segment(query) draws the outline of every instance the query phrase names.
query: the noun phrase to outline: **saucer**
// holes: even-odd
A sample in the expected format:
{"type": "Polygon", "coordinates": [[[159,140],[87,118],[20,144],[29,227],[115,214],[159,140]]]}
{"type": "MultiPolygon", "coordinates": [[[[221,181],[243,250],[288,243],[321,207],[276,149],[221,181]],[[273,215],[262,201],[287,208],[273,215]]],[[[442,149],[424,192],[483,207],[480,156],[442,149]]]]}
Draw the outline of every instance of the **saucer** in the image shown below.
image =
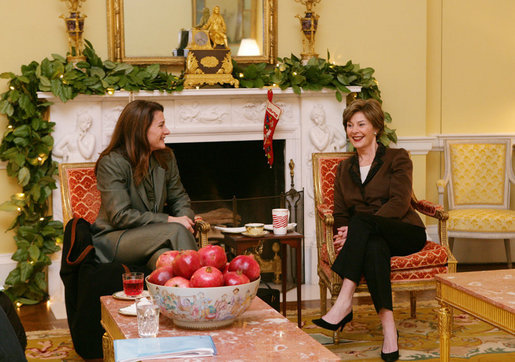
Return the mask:
{"type": "MultiPolygon", "coordinates": [[[[297,225],[296,223],[289,223],[287,226],[287,231],[294,231],[294,230],[297,225]]],[[[264,227],[265,230],[273,231],[273,224],[266,224],[264,227]]]]}
{"type": "Polygon", "coordinates": [[[242,232],[241,234],[245,236],[252,237],[261,237],[268,234],[270,232],[266,231],[261,232],[263,233],[257,234],[251,234],[247,232],[242,232]]]}
{"type": "Polygon", "coordinates": [[[125,294],[123,290],[122,291],[116,292],[112,295],[115,299],[126,300],[134,300],[139,297],[149,297],[150,295],[148,291],[149,290],[143,290],[143,292],[138,295],[134,296],[129,296],[125,294]]]}

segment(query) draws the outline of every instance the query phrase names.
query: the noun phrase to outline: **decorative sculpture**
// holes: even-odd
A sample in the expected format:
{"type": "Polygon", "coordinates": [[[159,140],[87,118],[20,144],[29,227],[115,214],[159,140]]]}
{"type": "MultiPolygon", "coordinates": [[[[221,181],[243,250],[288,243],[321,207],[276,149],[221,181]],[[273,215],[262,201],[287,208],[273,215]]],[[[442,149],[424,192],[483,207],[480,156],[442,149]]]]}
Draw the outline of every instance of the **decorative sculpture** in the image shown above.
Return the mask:
{"type": "Polygon", "coordinates": [[[209,11],[208,9],[204,9],[203,16],[199,25],[191,30],[191,34],[187,50],[184,88],[191,88],[198,87],[205,84],[211,85],[220,84],[231,84],[238,88],[240,82],[232,77],[232,72],[233,68],[230,49],[228,48],[225,22],[220,12],[219,6],[215,6],[211,15],[206,22],[205,18],[209,11]]]}
{"type": "Polygon", "coordinates": [[[84,21],[86,16],[81,14],[79,10],[82,4],[85,0],[60,0],[65,2],[70,12],[67,16],[63,15],[59,16],[64,19],[66,26],[68,37],[68,42],[69,48],[67,60],[75,63],[87,59],[83,55],[83,41],[84,21]]]}
{"type": "Polygon", "coordinates": [[[301,54],[303,60],[308,60],[313,57],[318,57],[318,54],[314,52],[315,36],[317,29],[319,16],[312,10],[314,6],[322,0],[296,0],[294,1],[299,2],[306,6],[306,11],[303,18],[299,15],[295,16],[300,20],[301,26],[301,30],[304,36],[303,41],[303,51],[301,54]]]}
{"type": "Polygon", "coordinates": [[[67,135],[57,142],[57,144],[52,151],[53,155],[58,158],[62,158],[62,162],[68,163],[69,162],[82,162],[91,160],[95,149],[96,141],[95,136],[90,131],[93,120],[91,116],[87,113],[82,113],[77,115],[75,132],[67,135]]]}

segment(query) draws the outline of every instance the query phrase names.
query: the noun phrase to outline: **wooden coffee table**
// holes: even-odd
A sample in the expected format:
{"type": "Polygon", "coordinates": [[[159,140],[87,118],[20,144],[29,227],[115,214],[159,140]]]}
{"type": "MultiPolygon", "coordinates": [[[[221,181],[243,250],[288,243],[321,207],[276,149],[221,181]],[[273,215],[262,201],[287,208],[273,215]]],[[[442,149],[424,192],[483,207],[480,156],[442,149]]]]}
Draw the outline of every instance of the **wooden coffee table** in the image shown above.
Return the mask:
{"type": "Polygon", "coordinates": [[[452,307],[460,310],[515,335],[515,269],[443,274],[435,276],[437,285],[436,298],[442,306],[439,310],[440,354],[440,361],[445,362],[450,361],[450,340],[452,329],[452,307]]]}
{"type": "MultiPolygon", "coordinates": [[[[276,361],[280,360],[289,361],[305,360],[310,361],[340,361],[339,357],[326,348],[260,299],[256,297],[247,311],[240,316],[233,324],[227,327],[213,330],[191,330],[175,327],[172,321],[161,314],[160,318],[160,326],[158,337],[198,335],[211,335],[217,349],[218,355],[199,359],[207,361],[276,361]]],[[[137,321],[135,316],[125,316],[118,313],[119,309],[128,306],[133,302],[115,299],[111,296],[101,296],[101,322],[106,332],[103,338],[104,361],[114,361],[113,340],[118,339],[138,338],[137,327],[137,321]]]]}

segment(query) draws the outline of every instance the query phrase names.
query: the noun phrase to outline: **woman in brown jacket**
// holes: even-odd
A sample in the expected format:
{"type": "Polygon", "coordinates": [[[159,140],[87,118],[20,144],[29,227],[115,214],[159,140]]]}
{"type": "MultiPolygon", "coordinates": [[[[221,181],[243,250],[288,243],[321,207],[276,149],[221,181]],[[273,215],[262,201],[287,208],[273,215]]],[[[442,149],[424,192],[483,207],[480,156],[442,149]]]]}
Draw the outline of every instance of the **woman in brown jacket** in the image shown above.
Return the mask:
{"type": "Polygon", "coordinates": [[[425,226],[419,216],[410,206],[412,190],[412,163],[406,150],[388,148],[377,142],[384,129],[384,115],[379,102],[371,99],[354,101],[343,112],[343,123],[348,137],[357,152],[353,157],[341,162],[337,169],[334,192],[334,244],[338,255],[331,269],[343,278],[341,291],[335,303],[329,312],[321,318],[313,321],[318,326],[332,330],[342,329],[353,318],[352,309],[352,296],[362,276],[364,276],[376,310],[382,323],[384,338],[381,354],[382,359],[386,361],[394,361],[399,358],[398,345],[398,335],[393,315],[392,296],[390,277],[390,257],[395,256],[404,256],[421,250],[426,242],[425,226]]]}

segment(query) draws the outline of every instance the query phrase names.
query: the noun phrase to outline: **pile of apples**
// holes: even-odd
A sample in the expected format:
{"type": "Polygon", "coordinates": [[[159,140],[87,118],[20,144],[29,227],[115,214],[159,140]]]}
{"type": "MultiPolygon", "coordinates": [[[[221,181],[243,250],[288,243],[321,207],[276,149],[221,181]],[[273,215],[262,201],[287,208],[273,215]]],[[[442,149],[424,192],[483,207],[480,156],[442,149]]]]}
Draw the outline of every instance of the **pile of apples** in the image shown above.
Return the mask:
{"type": "Polygon", "coordinates": [[[168,251],[160,255],[156,263],[156,269],[152,272],[148,278],[149,282],[160,285],[184,288],[199,288],[208,287],[231,286],[249,283],[259,278],[260,274],[260,268],[258,263],[252,256],[246,255],[240,255],[234,258],[231,262],[227,262],[227,258],[223,248],[216,245],[208,245],[198,250],[168,251]]]}

